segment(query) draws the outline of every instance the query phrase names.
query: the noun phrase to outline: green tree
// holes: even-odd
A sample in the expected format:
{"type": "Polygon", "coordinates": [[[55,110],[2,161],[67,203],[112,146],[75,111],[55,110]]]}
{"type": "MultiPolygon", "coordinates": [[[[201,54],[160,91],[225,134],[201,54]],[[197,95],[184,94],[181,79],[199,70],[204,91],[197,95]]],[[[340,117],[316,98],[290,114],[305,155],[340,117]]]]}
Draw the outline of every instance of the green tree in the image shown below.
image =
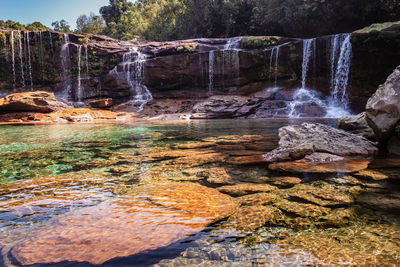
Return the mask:
{"type": "Polygon", "coordinates": [[[47,31],[48,29],[48,27],[47,27],[41,23],[39,22],[33,22],[32,24],[28,24],[26,27],[27,30],[34,31],[47,31]]]}
{"type": "Polygon", "coordinates": [[[88,18],[86,15],[81,15],[77,20],[77,33],[83,33],[98,34],[102,32],[105,28],[106,26],[104,21],[102,17],[94,14],[92,12],[88,18]]]}
{"type": "Polygon", "coordinates": [[[68,33],[72,32],[71,31],[70,27],[67,21],[63,20],[59,20],[61,21],[56,21],[52,23],[52,26],[55,31],[63,32],[68,33]]]}

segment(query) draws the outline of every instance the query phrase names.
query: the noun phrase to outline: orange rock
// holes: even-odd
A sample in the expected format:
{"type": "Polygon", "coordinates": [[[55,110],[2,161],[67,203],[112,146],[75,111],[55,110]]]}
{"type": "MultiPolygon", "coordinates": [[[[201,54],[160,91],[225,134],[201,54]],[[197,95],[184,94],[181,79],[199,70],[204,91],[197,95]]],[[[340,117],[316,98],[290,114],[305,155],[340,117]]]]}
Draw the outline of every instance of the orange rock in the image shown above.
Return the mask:
{"type": "Polygon", "coordinates": [[[30,233],[30,236],[13,248],[10,252],[20,264],[25,265],[40,263],[56,263],[64,261],[77,262],[88,262],[92,264],[101,264],[111,259],[133,255],[166,246],[201,230],[209,224],[231,215],[238,208],[238,204],[233,198],[220,193],[216,190],[192,183],[169,183],[158,185],[153,185],[138,187],[132,194],[113,201],[107,202],[94,207],[73,211],[48,222],[30,233]]]}
{"type": "Polygon", "coordinates": [[[228,162],[232,164],[243,165],[251,164],[255,164],[266,163],[261,154],[257,154],[259,155],[244,156],[236,157],[232,157],[228,162]]]}
{"type": "Polygon", "coordinates": [[[233,184],[232,180],[230,176],[223,167],[218,167],[216,168],[212,168],[202,173],[207,177],[207,181],[210,183],[217,184],[233,184]]]}
{"type": "Polygon", "coordinates": [[[366,169],[371,161],[352,159],[340,157],[334,155],[323,153],[314,153],[301,160],[285,162],[270,164],[269,167],[272,170],[276,170],[288,172],[305,173],[351,173],[366,169]]]}
{"type": "Polygon", "coordinates": [[[235,185],[230,185],[224,186],[217,188],[220,192],[228,194],[234,196],[241,196],[262,192],[268,192],[272,191],[276,189],[276,187],[270,185],[264,184],[237,184],[235,185]]]}
{"type": "Polygon", "coordinates": [[[25,92],[12,94],[2,98],[0,98],[0,111],[7,112],[40,112],[47,113],[52,112],[56,110],[68,108],[68,105],[62,102],[57,100],[53,93],[42,91],[37,91],[35,92],[25,92]]]}

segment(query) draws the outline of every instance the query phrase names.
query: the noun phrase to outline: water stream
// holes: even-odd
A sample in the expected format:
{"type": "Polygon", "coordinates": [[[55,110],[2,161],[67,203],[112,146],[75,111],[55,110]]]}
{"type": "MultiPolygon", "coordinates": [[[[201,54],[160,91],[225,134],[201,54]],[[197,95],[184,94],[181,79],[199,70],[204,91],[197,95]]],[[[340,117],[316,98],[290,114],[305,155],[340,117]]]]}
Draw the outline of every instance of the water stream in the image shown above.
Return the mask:
{"type": "Polygon", "coordinates": [[[144,107],[149,101],[153,100],[153,96],[147,87],[142,82],[144,75],[144,65],[147,58],[145,54],[141,53],[137,47],[132,47],[129,52],[125,53],[123,56],[123,67],[125,74],[126,79],[129,85],[134,96],[133,101],[138,110],[138,112],[142,111],[144,107]]]}
{"type": "Polygon", "coordinates": [[[208,70],[209,78],[209,84],[208,88],[209,90],[209,94],[211,95],[213,94],[214,80],[214,60],[215,62],[214,55],[215,51],[213,50],[211,51],[209,51],[209,72],[208,70]]]}
{"type": "Polygon", "coordinates": [[[60,54],[60,56],[62,71],[64,82],[62,90],[61,95],[60,97],[66,101],[68,101],[70,97],[71,91],[71,82],[69,77],[70,75],[70,52],[69,47],[70,43],[69,39],[69,35],[65,33],[63,36],[64,36],[64,43],[61,47],[60,54]]]}
{"type": "Polygon", "coordinates": [[[15,63],[15,44],[14,35],[14,31],[11,31],[11,45],[12,59],[12,63],[13,79],[13,87],[15,91],[16,84],[16,80],[15,63]]]}
{"type": "Polygon", "coordinates": [[[32,72],[31,56],[30,41],[30,32],[24,32],[24,36],[26,47],[27,45],[28,55],[28,66],[30,81],[30,90],[33,91],[33,87],[32,72]]]}
{"type": "Polygon", "coordinates": [[[18,31],[18,35],[19,53],[20,62],[21,78],[21,83],[23,88],[25,88],[25,80],[24,67],[23,58],[22,41],[22,36],[21,31],[18,31]]]}
{"type": "Polygon", "coordinates": [[[82,45],[79,45],[78,48],[78,63],[77,67],[78,71],[77,82],[77,87],[76,98],[79,104],[82,100],[82,93],[81,76],[81,55],[82,45]]]}

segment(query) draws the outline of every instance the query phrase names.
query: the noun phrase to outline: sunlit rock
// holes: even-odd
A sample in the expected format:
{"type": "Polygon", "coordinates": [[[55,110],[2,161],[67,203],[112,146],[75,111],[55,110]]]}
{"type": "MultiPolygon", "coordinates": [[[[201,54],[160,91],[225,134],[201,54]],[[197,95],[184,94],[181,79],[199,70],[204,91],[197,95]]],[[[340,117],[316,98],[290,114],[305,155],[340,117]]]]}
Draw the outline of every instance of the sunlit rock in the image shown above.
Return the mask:
{"type": "Polygon", "coordinates": [[[234,196],[241,196],[255,193],[264,192],[270,192],[278,188],[275,187],[270,185],[264,184],[237,184],[235,185],[230,185],[224,186],[217,188],[220,192],[228,194],[234,196]]]}
{"type": "Polygon", "coordinates": [[[124,257],[166,246],[199,231],[208,224],[226,217],[233,213],[236,209],[238,204],[230,197],[220,193],[216,190],[192,183],[169,183],[160,185],[151,185],[137,188],[127,196],[104,203],[95,207],[74,211],[55,219],[33,231],[28,238],[13,248],[11,253],[20,264],[27,265],[38,263],[55,263],[64,261],[75,262],[88,262],[92,264],[100,264],[117,257],[124,257]]]}
{"type": "Polygon", "coordinates": [[[345,158],[325,153],[314,153],[302,159],[295,161],[279,162],[268,165],[271,170],[276,170],[288,172],[301,173],[353,173],[367,168],[370,161],[353,159],[345,158]]]}

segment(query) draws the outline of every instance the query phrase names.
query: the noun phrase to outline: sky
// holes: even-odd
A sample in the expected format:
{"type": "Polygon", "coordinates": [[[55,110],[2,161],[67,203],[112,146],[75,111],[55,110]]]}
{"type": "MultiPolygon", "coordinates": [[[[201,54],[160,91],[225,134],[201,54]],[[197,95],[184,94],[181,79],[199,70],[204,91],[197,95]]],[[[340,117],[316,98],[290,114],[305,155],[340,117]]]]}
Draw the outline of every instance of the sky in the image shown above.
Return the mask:
{"type": "Polygon", "coordinates": [[[100,7],[101,7],[109,4],[109,0],[0,0],[0,20],[9,20],[17,21],[23,24],[29,24],[33,22],[38,21],[49,27],[51,27],[52,22],[63,19],[67,21],[73,30],[76,26],[76,21],[79,16],[83,14],[89,15],[91,11],[98,15],[100,7]]]}

